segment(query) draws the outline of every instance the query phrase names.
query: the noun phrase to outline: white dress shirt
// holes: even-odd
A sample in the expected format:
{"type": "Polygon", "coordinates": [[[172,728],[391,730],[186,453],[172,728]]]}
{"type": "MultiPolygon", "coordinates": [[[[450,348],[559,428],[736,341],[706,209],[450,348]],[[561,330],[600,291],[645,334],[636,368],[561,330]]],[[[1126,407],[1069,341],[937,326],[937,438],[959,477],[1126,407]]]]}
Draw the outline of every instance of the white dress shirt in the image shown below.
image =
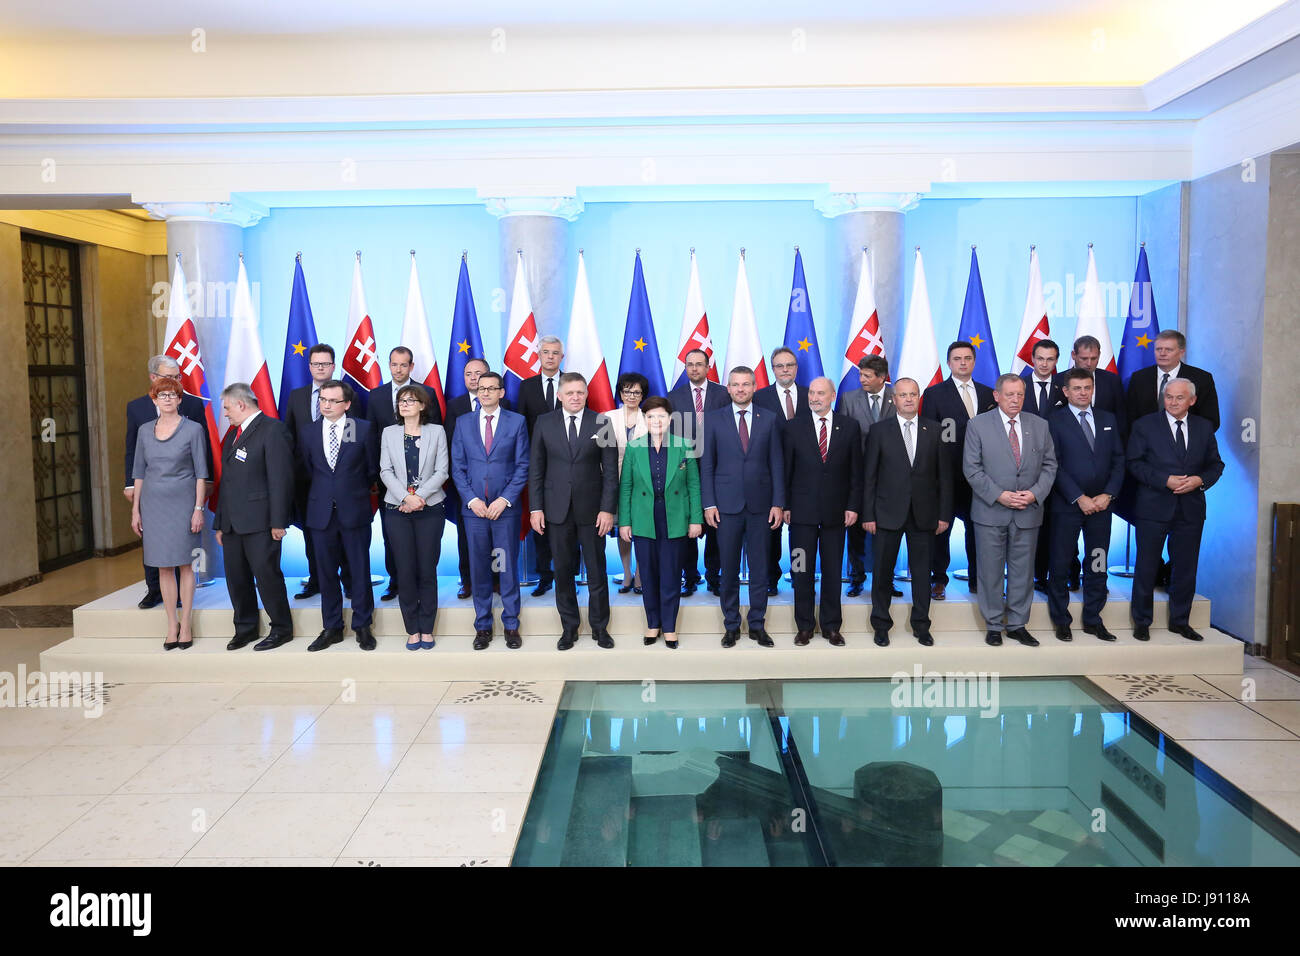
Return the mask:
{"type": "Polygon", "coordinates": [[[248,428],[250,424],[257,416],[261,414],[260,409],[254,410],[250,414],[237,429],[237,436],[242,434],[243,431],[248,428]]]}
{"type": "MultiPolygon", "coordinates": [[[[1188,412],[1181,421],[1183,422],[1183,427],[1182,431],[1185,444],[1190,445],[1190,426],[1188,422],[1190,416],[1188,412]]],[[[1166,416],[1171,434],[1176,442],[1178,430],[1176,426],[1176,422],[1180,421],[1166,411],[1166,416]]]]}
{"type": "MultiPolygon", "coordinates": [[[[1156,365],[1155,385],[1158,405],[1163,407],[1161,383],[1164,379],[1165,372],[1156,365]]],[[[1181,372],[1181,362],[1168,371],[1169,378],[1167,384],[1180,376],[1181,372]]]]}
{"type": "MultiPolygon", "coordinates": [[[[486,447],[486,420],[487,414],[481,406],[478,415],[478,425],[481,439],[486,447]]],[[[499,404],[491,413],[493,417],[493,440],[496,441],[496,435],[499,430],[501,419],[501,408],[499,404]]]]}
{"type": "Polygon", "coordinates": [[[971,413],[971,417],[979,413],[979,405],[977,393],[973,379],[967,380],[964,384],[953,376],[952,380],[958,391],[960,400],[966,405],[965,395],[969,395],[969,406],[971,413]]]}
{"type": "Polygon", "coordinates": [[[778,384],[777,388],[778,392],[778,400],[781,407],[782,414],[789,420],[792,416],[786,412],[786,399],[789,398],[791,408],[797,412],[798,403],[797,384],[793,382],[788,386],[782,386],[778,384]]]}
{"type": "Polygon", "coordinates": [[[833,418],[833,411],[828,411],[823,415],[819,415],[815,411],[810,413],[813,421],[814,429],[814,437],[820,444],[821,425],[823,421],[826,423],[827,437],[827,454],[829,455],[832,434],[834,429],[833,418]]]}
{"type": "Polygon", "coordinates": [[[339,417],[337,421],[332,423],[323,415],[322,437],[325,460],[329,463],[330,447],[330,438],[332,430],[338,430],[338,442],[340,454],[344,440],[347,418],[346,414],[339,417]]]}
{"type": "Polygon", "coordinates": [[[905,426],[911,422],[911,436],[912,452],[910,460],[914,465],[916,443],[917,445],[917,433],[919,429],[919,414],[909,419],[899,414],[896,417],[900,434],[903,438],[905,449],[908,444],[907,436],[909,431],[905,426]]]}
{"type": "Polygon", "coordinates": [[[541,385],[541,394],[544,401],[546,397],[547,387],[548,382],[552,382],[552,393],[554,397],[554,405],[548,407],[548,411],[560,407],[559,398],[559,386],[558,379],[562,372],[558,371],[549,377],[544,373],[539,374],[541,385]]]}
{"type": "Polygon", "coordinates": [[[733,414],[733,419],[738,435],[741,418],[740,414],[742,411],[746,413],[745,421],[747,430],[752,437],[753,432],[754,408],[752,402],[747,406],[743,408],[733,402],[731,407],[733,414]]]}

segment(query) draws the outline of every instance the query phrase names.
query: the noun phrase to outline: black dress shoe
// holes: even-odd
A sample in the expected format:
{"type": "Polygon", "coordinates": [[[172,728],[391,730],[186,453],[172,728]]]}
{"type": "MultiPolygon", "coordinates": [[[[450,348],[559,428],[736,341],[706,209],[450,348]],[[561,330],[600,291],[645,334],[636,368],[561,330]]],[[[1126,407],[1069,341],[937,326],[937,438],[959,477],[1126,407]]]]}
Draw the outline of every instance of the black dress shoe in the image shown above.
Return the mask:
{"type": "Polygon", "coordinates": [[[884,647],[889,645],[890,641],[888,631],[884,630],[876,629],[873,636],[874,643],[878,646],[884,647]]]}
{"type": "Polygon", "coordinates": [[[779,591],[779,584],[769,584],[768,589],[768,596],[774,596],[778,595],[779,591]]]}
{"type": "Polygon", "coordinates": [[[504,634],[507,648],[516,649],[522,647],[522,642],[519,630],[515,628],[513,629],[505,629],[504,634]]]}
{"type": "Polygon", "coordinates": [[[851,582],[849,587],[846,592],[846,596],[853,597],[860,596],[863,592],[863,588],[864,582],[851,582]]]}
{"type": "Polygon", "coordinates": [[[1188,625],[1169,627],[1172,632],[1192,641],[1203,641],[1203,636],[1188,625]]]}
{"type": "Polygon", "coordinates": [[[475,636],[473,643],[473,649],[480,650],[487,648],[492,640],[492,632],[489,630],[477,630],[475,636]]]}
{"type": "Polygon", "coordinates": [[[774,641],[763,628],[754,629],[750,628],[747,632],[748,637],[762,647],[774,647],[774,641]]]}
{"type": "Polygon", "coordinates": [[[242,635],[235,635],[228,643],[226,649],[232,651],[239,650],[251,643],[258,642],[259,636],[255,631],[254,633],[242,635]]]}
{"type": "Polygon", "coordinates": [[[724,635],[721,642],[721,647],[728,648],[735,646],[738,640],[739,634],[738,630],[730,629],[725,631],[724,635]]]}
{"type": "Polygon", "coordinates": [[[903,597],[903,592],[896,588],[891,588],[891,597],[903,597]]]}
{"type": "Polygon", "coordinates": [[[987,630],[985,640],[987,645],[994,646],[1000,646],[1003,642],[1001,632],[992,630],[987,630]]]}
{"type": "Polygon", "coordinates": [[[684,585],[682,589],[682,597],[688,597],[694,595],[698,588],[694,585],[684,585]]]}
{"type": "Polygon", "coordinates": [[[1099,623],[1095,625],[1083,625],[1082,630],[1086,633],[1094,636],[1103,641],[1116,641],[1116,636],[1107,630],[1103,624],[1099,623]]]}
{"type": "Polygon", "coordinates": [[[367,626],[354,630],[358,644],[363,651],[374,651],[378,645],[370,627],[367,626]]]}
{"type": "Polygon", "coordinates": [[[632,592],[632,584],[627,584],[618,588],[618,594],[624,594],[632,592]]]}
{"type": "Polygon", "coordinates": [[[1039,646],[1039,642],[1023,627],[1010,629],[1006,632],[1008,637],[1020,643],[1025,646],[1032,647],[1039,646]]]}
{"type": "Polygon", "coordinates": [[[1069,624],[1057,624],[1055,627],[1055,635],[1058,640],[1069,642],[1072,641],[1072,632],[1069,624]]]}
{"type": "Polygon", "coordinates": [[[310,579],[303,586],[302,590],[294,595],[294,600],[304,600],[320,594],[318,583],[314,580],[310,579]]]}
{"type": "Polygon", "coordinates": [[[717,582],[707,585],[707,591],[715,596],[719,596],[720,586],[717,582]]]}
{"type": "Polygon", "coordinates": [[[946,589],[944,585],[934,584],[931,587],[931,599],[934,601],[942,601],[946,599],[946,589]]]}
{"type": "Polygon", "coordinates": [[[838,629],[832,629],[828,631],[823,630],[823,635],[831,645],[840,647],[845,646],[845,641],[841,633],[838,629]]]}
{"type": "Polygon", "coordinates": [[[1150,640],[1149,625],[1141,624],[1134,625],[1134,637],[1136,640],[1145,642],[1150,640]]]}
{"type": "Polygon", "coordinates": [[[255,645],[254,646],[254,651],[265,651],[277,648],[292,641],[292,634],[276,634],[272,633],[255,645]]]}
{"type": "Polygon", "coordinates": [[[920,646],[933,646],[934,641],[931,635],[928,631],[913,632],[920,646]]]}
{"type": "Polygon", "coordinates": [[[380,600],[385,602],[393,600],[399,595],[396,587],[390,584],[389,588],[380,596],[380,600]]]}
{"type": "Polygon", "coordinates": [[[1033,585],[1033,590],[1040,593],[1047,594],[1048,592],[1048,586],[1046,581],[1038,581],[1036,580],[1033,585]]]}
{"type": "Polygon", "coordinates": [[[544,595],[552,588],[552,583],[548,581],[540,581],[531,593],[535,597],[539,597],[544,595]]]}
{"type": "Polygon", "coordinates": [[[797,646],[806,646],[811,642],[812,634],[812,630],[799,630],[796,635],[793,643],[797,646]]]}
{"type": "Polygon", "coordinates": [[[316,652],[327,648],[332,645],[342,642],[344,636],[341,628],[328,628],[323,630],[312,642],[308,647],[308,652],[316,652]]]}
{"type": "Polygon", "coordinates": [[[613,640],[607,632],[603,629],[598,632],[594,631],[592,636],[600,648],[607,649],[611,649],[615,646],[613,640]]]}
{"type": "Polygon", "coordinates": [[[977,584],[973,580],[968,583],[968,592],[972,595],[977,594],[977,584]]]}
{"type": "Polygon", "coordinates": [[[1071,592],[1077,592],[1081,590],[1081,583],[1078,578],[1067,580],[1067,590],[1071,592]]]}
{"type": "Polygon", "coordinates": [[[557,643],[557,650],[564,651],[572,648],[575,644],[578,636],[575,630],[564,629],[560,638],[557,643]]]}
{"type": "Polygon", "coordinates": [[[139,609],[150,609],[159,605],[162,603],[162,597],[160,593],[156,592],[147,592],[145,596],[139,601],[137,605],[139,609]]]}
{"type": "Polygon", "coordinates": [[[462,600],[469,598],[471,595],[471,589],[464,583],[460,583],[457,592],[457,599],[462,600]]]}

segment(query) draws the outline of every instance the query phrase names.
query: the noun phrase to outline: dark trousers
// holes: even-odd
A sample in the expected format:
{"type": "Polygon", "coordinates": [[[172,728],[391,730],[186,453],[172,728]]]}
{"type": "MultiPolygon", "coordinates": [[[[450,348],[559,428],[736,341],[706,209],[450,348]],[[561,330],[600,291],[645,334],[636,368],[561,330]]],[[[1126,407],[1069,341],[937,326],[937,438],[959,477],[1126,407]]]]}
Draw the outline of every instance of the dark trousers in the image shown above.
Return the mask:
{"type": "Polygon", "coordinates": [[[741,512],[733,514],[721,514],[716,531],[720,558],[719,596],[724,619],[724,627],[728,630],[740,630],[739,579],[742,545],[748,557],[748,590],[749,602],[748,621],[751,631],[764,628],[767,603],[768,563],[769,540],[768,511],[759,513],[741,512]]]}
{"type": "MultiPolygon", "coordinates": [[[[962,521],[965,534],[965,547],[968,565],[968,581],[971,592],[976,592],[978,582],[975,529],[970,517],[971,487],[962,479],[955,479],[955,511],[954,518],[962,521]]],[[[955,521],[943,533],[936,533],[931,551],[931,583],[946,586],[949,580],[948,573],[950,562],[950,539],[955,521]]],[[[915,590],[916,579],[912,582],[915,590]]]]}
{"type": "MultiPolygon", "coordinates": [[[[873,543],[875,567],[892,569],[896,563],[902,540],[906,536],[912,587],[911,621],[913,632],[930,630],[930,590],[926,583],[928,570],[932,567],[932,552],[939,536],[932,530],[921,530],[916,523],[910,512],[902,529],[883,529],[878,524],[873,543]]],[[[892,575],[883,572],[873,575],[871,621],[873,629],[888,631],[891,627],[892,575]]]]}
{"type": "Polygon", "coordinates": [[[280,569],[281,543],[273,539],[269,530],[241,534],[231,531],[222,533],[223,557],[227,588],[232,602],[235,637],[249,636],[260,633],[260,619],[257,596],[259,595],[270,619],[270,634],[291,636],[293,630],[291,613],[284,578],[280,569]]]}
{"type": "Polygon", "coordinates": [[[681,549],[683,560],[683,581],[689,585],[695,585],[700,577],[698,568],[699,554],[699,543],[702,539],[703,545],[706,584],[717,587],[720,574],[720,556],[716,529],[705,524],[701,538],[694,541],[688,538],[681,549]]]}
{"type": "Polygon", "coordinates": [[[554,580],[554,574],[552,566],[553,556],[551,542],[547,535],[539,535],[533,532],[529,532],[533,537],[536,567],[539,583],[551,584],[554,580]]]}
{"type": "Polygon", "coordinates": [[[459,579],[463,586],[468,587],[471,581],[469,539],[463,517],[457,524],[457,535],[459,579]]]}
{"type": "Polygon", "coordinates": [[[696,543],[688,538],[670,538],[666,536],[653,538],[634,536],[633,543],[642,584],[642,597],[648,629],[661,629],[667,633],[676,633],[681,594],[678,569],[682,566],[682,552],[688,548],[693,551],[696,543]]]}
{"type": "Polygon", "coordinates": [[[575,632],[580,628],[580,616],[576,591],[576,579],[579,567],[579,549],[585,563],[588,594],[588,618],[593,634],[606,631],[609,620],[608,580],[606,575],[605,536],[597,534],[594,522],[577,522],[571,509],[569,515],[563,522],[546,522],[546,533],[537,537],[539,541],[547,538],[554,563],[555,600],[563,628],[575,632]]]}
{"type": "MultiPolygon", "coordinates": [[[[1052,541],[1052,523],[1057,515],[1045,507],[1042,526],[1041,524],[1035,555],[1034,579],[1036,584],[1047,583],[1051,561],[1052,541]]],[[[1071,556],[1065,569],[1061,574],[1063,581],[1079,581],[1081,567],[1077,552],[1071,556]]]]}
{"type": "Polygon", "coordinates": [[[1161,553],[1167,537],[1169,554],[1170,580],[1168,587],[1169,626],[1187,626],[1194,596],[1203,520],[1183,517],[1182,502],[1175,505],[1175,516],[1168,521],[1138,519],[1135,525],[1136,546],[1135,570],[1132,589],[1131,612],[1134,623],[1150,625],[1152,621],[1153,590],[1161,563],[1161,553]]]}
{"type": "Polygon", "coordinates": [[[1051,515],[1050,572],[1047,583],[1049,611],[1053,624],[1068,625],[1073,622],[1068,607],[1067,579],[1070,574],[1072,562],[1077,563],[1079,534],[1083,534],[1086,559],[1083,564],[1083,599],[1082,622],[1085,626],[1097,625],[1107,597],[1107,553],[1111,530],[1111,514],[1109,510],[1086,516],[1078,507],[1069,512],[1055,512],[1051,515]]]}
{"type": "MultiPolygon", "coordinates": [[[[304,539],[304,547],[308,563],[308,578],[319,586],[321,581],[319,574],[317,551],[315,547],[313,531],[301,525],[304,539]]],[[[347,553],[345,550],[339,552],[339,563],[332,577],[347,582],[347,590],[351,591],[351,570],[347,553]]],[[[368,583],[369,557],[364,564],[367,570],[366,578],[368,583]]]]}
{"type": "Polygon", "coordinates": [[[474,606],[476,614],[475,630],[489,632],[493,630],[492,596],[495,571],[499,572],[502,603],[502,624],[504,629],[517,629],[519,625],[520,599],[517,563],[519,548],[520,515],[518,508],[512,507],[504,510],[496,521],[480,518],[462,509],[461,518],[469,539],[471,582],[474,606]]]}
{"type": "MultiPolygon", "coordinates": [[[[160,577],[158,568],[144,564],[144,578],[147,590],[149,594],[160,594],[160,577]]],[[[176,568],[174,571],[179,588],[179,568],[176,568]]]]}
{"type": "MultiPolygon", "coordinates": [[[[768,584],[773,587],[779,584],[782,571],[781,562],[783,547],[783,537],[785,529],[784,525],[770,532],[769,541],[768,566],[768,584]]],[[[791,552],[793,555],[794,546],[792,541],[791,546],[791,552]]]]}
{"type": "MultiPolygon", "coordinates": [[[[846,530],[846,548],[849,566],[849,579],[851,584],[860,584],[864,582],[868,573],[872,573],[874,568],[874,555],[873,536],[862,528],[860,522],[856,522],[846,530]]],[[[892,579],[892,566],[889,570],[892,579]]],[[[928,566],[926,572],[928,578],[929,570],[928,566]]]]}
{"type": "Polygon", "coordinates": [[[407,634],[432,634],[438,608],[437,566],[440,557],[442,533],[445,521],[445,506],[440,502],[415,512],[405,513],[386,505],[382,513],[382,525],[387,548],[393,559],[395,576],[394,582],[398,588],[398,600],[407,634]]]}
{"type": "Polygon", "coordinates": [[[797,629],[801,631],[813,631],[817,625],[814,619],[814,575],[820,558],[821,586],[818,618],[823,633],[840,630],[842,623],[840,586],[845,536],[843,523],[822,525],[800,524],[789,524],[792,580],[794,589],[794,610],[797,629]]]}
{"type": "MultiPolygon", "coordinates": [[[[369,548],[371,536],[371,525],[367,524],[354,528],[344,528],[339,524],[336,512],[332,512],[326,528],[312,528],[312,537],[318,568],[338,568],[346,556],[351,572],[350,603],[352,611],[351,626],[354,631],[362,627],[369,627],[372,623],[374,600],[369,571],[369,548]]],[[[327,629],[341,629],[343,625],[342,609],[343,598],[338,574],[328,573],[317,577],[321,595],[323,627],[327,629]]]]}

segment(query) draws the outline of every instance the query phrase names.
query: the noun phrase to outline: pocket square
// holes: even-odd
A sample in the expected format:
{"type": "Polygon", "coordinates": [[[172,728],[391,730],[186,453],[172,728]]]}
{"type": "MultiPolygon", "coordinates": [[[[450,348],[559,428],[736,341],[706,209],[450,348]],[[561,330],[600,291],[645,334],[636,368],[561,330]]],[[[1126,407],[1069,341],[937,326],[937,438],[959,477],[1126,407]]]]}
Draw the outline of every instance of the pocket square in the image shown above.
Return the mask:
{"type": "Polygon", "coordinates": [[[1112,430],[1112,426],[1104,426],[1102,430],[1104,431],[1108,431],[1112,430]]]}

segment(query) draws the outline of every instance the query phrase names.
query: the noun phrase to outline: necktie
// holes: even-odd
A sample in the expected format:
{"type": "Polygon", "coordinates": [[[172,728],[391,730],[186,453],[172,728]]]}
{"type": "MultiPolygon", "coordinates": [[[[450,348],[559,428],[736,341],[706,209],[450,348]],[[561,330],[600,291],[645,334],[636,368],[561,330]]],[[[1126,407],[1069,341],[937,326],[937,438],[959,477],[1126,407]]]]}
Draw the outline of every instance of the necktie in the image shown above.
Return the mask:
{"type": "Polygon", "coordinates": [[[1095,438],[1093,430],[1089,422],[1089,413],[1086,409],[1080,412],[1080,423],[1086,439],[1091,450],[1095,449],[1095,438]]]}
{"type": "Polygon", "coordinates": [[[570,414],[569,419],[568,439],[570,447],[571,455],[576,452],[578,441],[578,433],[576,416],[570,414]]]}
{"type": "Polygon", "coordinates": [[[905,445],[909,459],[909,463],[914,464],[915,447],[911,429],[914,423],[913,421],[906,421],[904,424],[904,437],[905,445]]]}
{"type": "Polygon", "coordinates": [[[339,452],[339,443],[337,427],[337,423],[329,423],[330,432],[329,453],[329,465],[332,471],[336,468],[339,452]]]}
{"type": "Polygon", "coordinates": [[[399,421],[402,421],[398,413],[398,407],[397,394],[399,390],[395,383],[392,390],[393,396],[393,410],[395,418],[399,421]]]}
{"type": "Polygon", "coordinates": [[[819,449],[822,462],[826,461],[828,453],[828,436],[826,422],[826,418],[822,417],[820,419],[819,449]]]}
{"type": "Polygon", "coordinates": [[[1186,455],[1186,444],[1185,435],[1183,431],[1184,422],[1181,420],[1175,420],[1176,429],[1175,444],[1181,458],[1186,455]]]}
{"type": "Polygon", "coordinates": [[[791,397],[790,388],[785,388],[785,411],[787,419],[793,418],[795,413],[794,405],[791,397]]]}
{"type": "Polygon", "coordinates": [[[873,395],[870,397],[871,407],[871,421],[873,423],[879,420],[879,395],[873,395]]]}
{"type": "Polygon", "coordinates": [[[492,423],[493,415],[490,414],[485,416],[484,446],[485,450],[485,454],[490,454],[493,441],[493,434],[492,423]]]}
{"type": "Polygon", "coordinates": [[[1158,397],[1162,402],[1164,392],[1170,378],[1169,373],[1165,372],[1162,376],[1159,386],[1158,397]]]}
{"type": "Polygon", "coordinates": [[[739,413],[739,438],[743,453],[747,454],[749,445],[749,431],[745,420],[746,411],[742,409],[739,413]]]}
{"type": "Polygon", "coordinates": [[[477,398],[473,398],[472,402],[473,411],[476,415],[479,412],[480,408],[477,398]]]}
{"type": "Polygon", "coordinates": [[[545,400],[547,409],[551,411],[554,407],[554,380],[551,378],[547,378],[545,400]]]}
{"type": "Polygon", "coordinates": [[[1016,420],[1012,418],[1009,422],[1009,438],[1013,457],[1018,469],[1021,464],[1021,449],[1016,426],[1016,420]]]}
{"type": "Polygon", "coordinates": [[[968,414],[968,418],[974,418],[976,413],[974,403],[969,391],[971,385],[967,383],[959,386],[962,400],[968,414]]]}
{"type": "Polygon", "coordinates": [[[1044,412],[1048,406],[1047,382],[1039,382],[1040,394],[1038,401],[1039,412],[1044,412]]]}
{"type": "Polygon", "coordinates": [[[319,420],[320,416],[319,393],[319,388],[314,388],[312,395],[312,421],[314,422],[319,420]]]}

